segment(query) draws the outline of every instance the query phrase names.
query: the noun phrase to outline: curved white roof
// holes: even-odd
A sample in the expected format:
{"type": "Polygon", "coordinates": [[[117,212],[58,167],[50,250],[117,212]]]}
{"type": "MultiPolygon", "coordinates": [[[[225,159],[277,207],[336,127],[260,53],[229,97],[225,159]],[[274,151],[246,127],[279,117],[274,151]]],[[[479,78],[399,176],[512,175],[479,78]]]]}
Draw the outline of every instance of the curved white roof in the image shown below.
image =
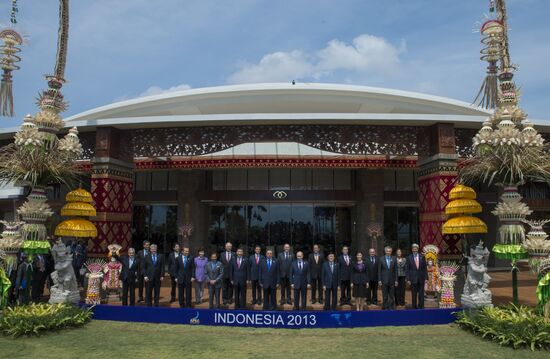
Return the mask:
{"type": "Polygon", "coordinates": [[[390,123],[431,122],[446,121],[480,123],[490,112],[473,106],[464,102],[441,97],[411,92],[379,88],[336,84],[298,83],[294,85],[289,83],[268,83],[212,87],[184,90],[128,100],[96,108],[67,118],[67,126],[78,126],[82,128],[100,126],[113,126],[127,128],[138,128],[206,124],[228,124],[285,122],[296,123],[338,123],[349,122],[390,123]]]}

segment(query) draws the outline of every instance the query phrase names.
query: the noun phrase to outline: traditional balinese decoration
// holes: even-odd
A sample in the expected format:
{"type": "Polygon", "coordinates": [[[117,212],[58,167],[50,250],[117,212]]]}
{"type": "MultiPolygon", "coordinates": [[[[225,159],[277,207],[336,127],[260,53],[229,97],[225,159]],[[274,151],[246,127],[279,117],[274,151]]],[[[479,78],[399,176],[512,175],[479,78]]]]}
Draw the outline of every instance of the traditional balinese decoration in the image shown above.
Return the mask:
{"type": "Polygon", "coordinates": [[[3,232],[0,235],[0,249],[3,253],[4,257],[2,260],[2,266],[9,277],[13,271],[17,271],[17,256],[23,243],[23,240],[21,235],[20,228],[23,222],[17,221],[0,221],[4,226],[3,232]]]}
{"type": "Polygon", "coordinates": [[[550,319],[550,258],[546,258],[540,262],[538,274],[538,282],[536,291],[538,303],[539,312],[543,314],[547,319],[550,319]]]}
{"type": "Polygon", "coordinates": [[[60,238],[53,246],[51,251],[55,263],[54,272],[52,272],[51,276],[53,283],[50,289],[50,296],[49,303],[54,304],[67,302],[77,304],[80,300],[80,293],[78,289],[76,278],[72,264],[73,256],[70,252],[70,247],[69,249],[60,238]]]}
{"type": "Polygon", "coordinates": [[[180,234],[182,238],[182,243],[181,241],[180,245],[184,246],[182,245],[188,246],[189,244],[189,239],[192,233],[193,233],[194,228],[193,223],[190,222],[182,224],[179,228],[180,234]]]}
{"type": "Polygon", "coordinates": [[[7,303],[9,296],[9,291],[11,287],[11,282],[7,274],[4,266],[4,262],[7,256],[5,252],[0,248],[0,310],[4,309],[7,305],[7,303]]]}
{"type": "Polygon", "coordinates": [[[23,43],[23,38],[14,28],[17,23],[16,16],[18,12],[17,4],[17,0],[12,0],[11,23],[12,27],[4,29],[0,31],[0,39],[2,43],[0,46],[0,67],[3,71],[0,83],[0,114],[3,116],[13,117],[14,113],[14,108],[12,72],[20,69],[18,64],[22,58],[18,55],[21,51],[20,47],[23,43]]]}
{"type": "Polygon", "coordinates": [[[548,240],[548,234],[543,230],[543,226],[550,221],[550,220],[524,220],[531,228],[522,244],[522,248],[529,254],[529,263],[531,271],[536,274],[539,273],[539,267],[542,260],[550,257],[550,240],[548,240]]]}
{"type": "Polygon", "coordinates": [[[85,303],[89,305],[94,305],[101,304],[101,284],[103,276],[104,276],[103,269],[106,263],[103,259],[96,258],[86,261],[85,266],[87,269],[86,277],[88,278],[88,283],[87,287],[85,303]]]}
{"type": "Polygon", "coordinates": [[[46,76],[48,87],[39,97],[38,101],[39,111],[35,116],[26,116],[20,130],[16,133],[14,142],[0,149],[0,185],[9,183],[30,187],[31,191],[26,201],[18,210],[18,214],[26,223],[22,226],[23,244],[22,249],[30,254],[37,253],[46,253],[50,246],[46,239],[47,235],[44,224],[53,213],[46,200],[45,190],[47,186],[57,183],[71,185],[78,173],[75,161],[82,156],[76,129],[71,130],[63,139],[59,140],[57,134],[64,125],[60,113],[67,108],[60,89],[65,81],[64,75],[67,51],[68,31],[68,0],[60,0],[60,23],[58,35],[58,45],[56,62],[54,74],[46,76]]]}
{"type": "Polygon", "coordinates": [[[482,207],[476,200],[477,194],[472,188],[462,184],[458,184],[449,191],[449,197],[450,201],[445,208],[445,214],[452,217],[444,223],[442,228],[443,234],[470,234],[487,233],[487,226],[483,221],[471,215],[473,214],[482,212],[482,207]]]}
{"type": "Polygon", "coordinates": [[[439,308],[455,308],[456,306],[454,292],[454,284],[457,278],[455,274],[460,268],[458,264],[454,262],[450,261],[442,261],[440,264],[439,271],[441,282],[441,286],[439,302],[439,308]]]}
{"type": "Polygon", "coordinates": [[[92,222],[87,219],[79,217],[90,217],[96,215],[96,210],[92,204],[93,201],[90,193],[82,188],[77,189],[69,192],[66,196],[66,203],[62,208],[60,212],[62,216],[74,216],[78,217],[65,220],[57,225],[55,229],[55,235],[65,237],[92,238],[97,237],[97,228],[92,222]]]}
{"type": "Polygon", "coordinates": [[[531,181],[539,181],[550,183],[550,152],[546,150],[545,142],[527,118],[527,114],[519,107],[519,91],[516,86],[513,77],[517,67],[511,63],[508,38],[507,11],[505,0],[494,0],[494,17],[482,26],[483,43],[485,47],[482,51],[482,60],[488,60],[498,78],[498,90],[494,100],[494,90],[485,90],[480,102],[490,108],[495,108],[492,116],[487,119],[473,141],[475,152],[474,156],[466,160],[460,170],[459,175],[463,183],[482,183],[487,186],[496,185],[505,190],[494,212],[501,220],[498,242],[493,249],[497,257],[511,260],[513,281],[513,302],[518,305],[517,286],[517,260],[527,255],[521,245],[526,235],[520,222],[531,212],[528,207],[521,203],[522,199],[517,190],[518,186],[531,181]]]}
{"type": "Polygon", "coordinates": [[[439,264],[438,260],[439,248],[435,245],[425,245],[422,250],[422,253],[426,261],[427,267],[427,280],[425,284],[425,293],[428,300],[435,301],[441,285],[439,274],[439,264]]]}
{"type": "Polygon", "coordinates": [[[108,256],[111,259],[103,266],[104,277],[103,284],[103,288],[108,294],[108,300],[116,300],[120,298],[120,290],[122,286],[122,282],[120,280],[120,275],[122,268],[122,264],[117,260],[113,254],[119,255],[122,247],[117,244],[112,244],[108,246],[108,256]]]}
{"type": "Polygon", "coordinates": [[[461,305],[465,308],[475,308],[485,306],[492,306],[492,294],[488,287],[491,278],[487,273],[487,265],[490,253],[486,247],[485,248],[481,240],[476,246],[470,250],[470,255],[468,258],[468,268],[466,281],[461,299],[461,305]]]}

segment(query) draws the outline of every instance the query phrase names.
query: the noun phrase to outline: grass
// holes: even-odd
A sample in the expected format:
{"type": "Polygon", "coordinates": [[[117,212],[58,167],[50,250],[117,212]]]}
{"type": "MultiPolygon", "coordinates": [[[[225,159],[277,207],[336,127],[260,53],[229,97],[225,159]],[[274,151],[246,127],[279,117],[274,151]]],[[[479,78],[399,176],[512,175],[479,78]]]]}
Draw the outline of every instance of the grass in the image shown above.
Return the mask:
{"type": "Polygon", "coordinates": [[[388,327],[349,329],[306,329],[300,330],[239,328],[95,321],[85,327],[48,334],[41,337],[12,339],[7,337],[0,337],[0,347],[3,358],[77,358],[81,359],[94,358],[152,358],[156,359],[169,358],[279,358],[351,358],[389,358],[451,358],[455,359],[476,357],[505,359],[538,358],[548,358],[549,353],[544,351],[513,350],[479,338],[452,325],[405,327],[388,327]]]}

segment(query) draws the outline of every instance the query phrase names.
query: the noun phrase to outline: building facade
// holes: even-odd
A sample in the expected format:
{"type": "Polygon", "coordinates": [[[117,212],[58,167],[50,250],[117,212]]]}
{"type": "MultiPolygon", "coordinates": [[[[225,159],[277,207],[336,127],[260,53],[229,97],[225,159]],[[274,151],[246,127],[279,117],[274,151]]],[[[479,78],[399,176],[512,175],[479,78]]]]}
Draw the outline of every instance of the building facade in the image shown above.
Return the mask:
{"type": "MultiPolygon", "coordinates": [[[[165,253],[177,241],[184,241],[193,249],[219,250],[228,240],[250,252],[256,244],[277,249],[289,242],[295,250],[310,251],[314,243],[320,243],[326,252],[350,245],[353,251],[375,248],[380,252],[384,244],[408,250],[411,243],[436,244],[445,258],[459,258],[464,247],[460,237],[440,234],[449,193],[457,179],[457,165],[471,153],[471,139],[489,113],[459,101],[409,92],[344,85],[310,84],[257,84],[195,89],[130,100],[90,110],[66,119],[67,127],[78,126],[86,154],[80,164],[96,204],[99,237],[89,241],[89,254],[103,256],[111,243],[137,247],[146,239],[158,244],[165,253]],[[182,236],[182,228],[193,228],[190,237],[182,236]]],[[[528,203],[540,217],[550,212],[549,191],[547,185],[533,184],[523,189],[528,203]]],[[[498,197],[495,189],[479,189],[484,212],[481,216],[494,231],[497,220],[490,213],[498,197]]],[[[9,193],[0,203],[3,218],[11,216],[22,193],[9,193]]],[[[535,120],[538,130],[548,139],[550,123],[535,120]]],[[[62,204],[63,189],[53,190],[52,202],[62,204]]],[[[496,233],[492,232],[483,237],[490,246],[496,239],[496,233]]],[[[13,133],[5,131],[0,138],[7,142],[13,133]]]]}

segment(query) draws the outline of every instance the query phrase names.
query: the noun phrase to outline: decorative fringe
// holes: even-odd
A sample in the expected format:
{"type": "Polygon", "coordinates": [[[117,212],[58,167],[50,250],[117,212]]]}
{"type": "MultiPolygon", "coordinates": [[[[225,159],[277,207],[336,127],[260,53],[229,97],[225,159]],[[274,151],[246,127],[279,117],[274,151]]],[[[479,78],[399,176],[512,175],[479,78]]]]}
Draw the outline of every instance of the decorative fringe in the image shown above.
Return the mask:
{"type": "Polygon", "coordinates": [[[478,106],[483,108],[490,109],[496,109],[498,102],[498,87],[497,68],[496,64],[490,64],[487,69],[487,75],[484,80],[478,93],[473,103],[478,106]]]}
{"type": "Polygon", "coordinates": [[[0,112],[2,116],[9,117],[14,117],[14,108],[13,89],[13,85],[11,73],[7,72],[3,72],[2,79],[0,83],[0,112]]]}

